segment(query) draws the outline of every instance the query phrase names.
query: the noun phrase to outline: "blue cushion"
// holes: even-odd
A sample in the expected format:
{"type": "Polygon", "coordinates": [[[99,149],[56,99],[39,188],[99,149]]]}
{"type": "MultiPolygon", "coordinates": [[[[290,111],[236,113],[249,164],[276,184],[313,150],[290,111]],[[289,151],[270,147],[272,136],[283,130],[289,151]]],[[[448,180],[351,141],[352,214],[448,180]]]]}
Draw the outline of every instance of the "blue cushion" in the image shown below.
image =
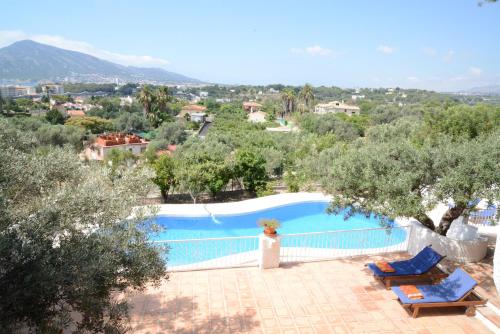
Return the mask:
{"type": "Polygon", "coordinates": [[[396,294],[402,303],[407,304],[435,303],[440,302],[452,302],[457,301],[462,298],[478,284],[473,278],[460,268],[457,268],[456,270],[439,284],[435,285],[417,285],[417,288],[420,290],[424,297],[423,299],[410,299],[401,291],[399,287],[392,287],[392,289],[396,294]]]}
{"type": "Polygon", "coordinates": [[[368,268],[372,270],[375,275],[382,277],[398,276],[411,275],[418,275],[426,273],[438,264],[442,260],[443,256],[436,252],[429,246],[428,246],[423,249],[414,257],[410,259],[401,261],[390,262],[390,264],[396,271],[392,273],[383,272],[373,263],[368,264],[368,268]]]}

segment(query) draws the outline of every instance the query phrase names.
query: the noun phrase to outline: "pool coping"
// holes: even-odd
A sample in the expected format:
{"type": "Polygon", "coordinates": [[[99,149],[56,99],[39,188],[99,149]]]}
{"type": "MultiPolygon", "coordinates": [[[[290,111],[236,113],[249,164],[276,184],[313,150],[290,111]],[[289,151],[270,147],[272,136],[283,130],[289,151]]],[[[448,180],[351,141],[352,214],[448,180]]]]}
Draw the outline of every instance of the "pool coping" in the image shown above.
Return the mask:
{"type": "Polygon", "coordinates": [[[288,193],[273,195],[251,199],[235,202],[220,203],[200,204],[163,204],[157,205],[158,210],[157,214],[163,216],[176,217],[174,216],[193,217],[204,217],[216,215],[236,215],[261,211],[264,210],[298,203],[317,202],[327,202],[331,200],[331,196],[321,193],[300,192],[296,193],[288,193]]]}

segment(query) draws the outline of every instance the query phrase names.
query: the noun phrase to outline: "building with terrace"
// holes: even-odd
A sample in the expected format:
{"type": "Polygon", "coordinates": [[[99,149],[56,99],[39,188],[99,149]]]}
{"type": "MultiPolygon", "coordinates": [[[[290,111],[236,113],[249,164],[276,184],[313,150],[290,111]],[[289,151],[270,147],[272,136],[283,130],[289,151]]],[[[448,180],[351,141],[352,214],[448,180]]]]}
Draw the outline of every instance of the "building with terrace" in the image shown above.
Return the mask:
{"type": "Polygon", "coordinates": [[[347,104],[343,102],[336,101],[332,101],[327,103],[321,103],[316,105],[314,111],[319,114],[334,113],[341,113],[345,114],[349,116],[356,115],[360,115],[360,108],[356,106],[347,104]]]}
{"type": "Polygon", "coordinates": [[[182,107],[181,111],[177,116],[177,117],[182,118],[186,117],[186,114],[189,114],[191,118],[192,113],[193,114],[204,113],[207,109],[207,107],[195,104],[192,104],[182,107]]]}
{"type": "Polygon", "coordinates": [[[11,98],[30,95],[36,95],[36,92],[35,87],[25,86],[0,86],[0,96],[4,98],[11,98]]]}
{"type": "Polygon", "coordinates": [[[243,102],[243,109],[246,111],[251,113],[260,111],[262,107],[262,105],[256,102],[251,102],[252,101],[248,102],[243,102]]]}
{"type": "Polygon", "coordinates": [[[85,157],[90,160],[103,160],[110,151],[114,149],[118,149],[128,151],[136,155],[143,153],[147,148],[150,142],[135,134],[113,133],[100,135],[96,138],[95,142],[86,148],[84,152],[85,157]]]}

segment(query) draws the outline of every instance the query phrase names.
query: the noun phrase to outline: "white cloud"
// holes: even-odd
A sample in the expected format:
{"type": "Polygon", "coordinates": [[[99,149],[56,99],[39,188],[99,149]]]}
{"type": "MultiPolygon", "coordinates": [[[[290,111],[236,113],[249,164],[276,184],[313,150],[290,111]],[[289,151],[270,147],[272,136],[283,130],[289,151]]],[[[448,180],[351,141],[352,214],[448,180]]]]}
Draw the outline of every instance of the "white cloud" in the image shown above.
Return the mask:
{"type": "Polygon", "coordinates": [[[435,57],[437,55],[437,51],[433,48],[429,47],[424,47],[422,50],[422,52],[426,55],[430,57],[435,57]]]}
{"type": "Polygon", "coordinates": [[[317,45],[315,46],[307,47],[306,50],[307,53],[311,55],[317,55],[324,56],[328,55],[332,53],[332,50],[325,48],[320,47],[322,46],[317,45]]]}
{"type": "Polygon", "coordinates": [[[416,82],[420,81],[418,77],[414,76],[411,76],[407,77],[407,80],[412,82],[416,82]]]}
{"type": "Polygon", "coordinates": [[[293,53],[299,54],[302,53],[306,53],[313,56],[326,56],[334,54],[333,50],[319,46],[320,45],[313,45],[315,46],[311,46],[303,48],[292,48],[289,50],[293,53]]]}
{"type": "Polygon", "coordinates": [[[396,48],[385,45],[380,45],[377,47],[377,51],[378,51],[385,54],[390,54],[394,53],[395,49],[396,48]]]}
{"type": "Polygon", "coordinates": [[[473,75],[474,76],[480,76],[482,73],[482,69],[474,66],[471,66],[469,69],[469,74],[473,75]]]}
{"type": "Polygon", "coordinates": [[[145,55],[135,55],[118,53],[100,49],[86,42],[67,39],[63,37],[55,35],[33,34],[29,34],[19,30],[0,30],[0,47],[6,46],[20,40],[29,39],[41,43],[69,50],[81,52],[106,60],[124,65],[141,66],[164,66],[169,64],[168,60],[145,55]]]}
{"type": "Polygon", "coordinates": [[[451,63],[452,62],[454,58],[455,52],[454,50],[448,50],[444,56],[443,57],[443,61],[447,63],[451,63]]]}

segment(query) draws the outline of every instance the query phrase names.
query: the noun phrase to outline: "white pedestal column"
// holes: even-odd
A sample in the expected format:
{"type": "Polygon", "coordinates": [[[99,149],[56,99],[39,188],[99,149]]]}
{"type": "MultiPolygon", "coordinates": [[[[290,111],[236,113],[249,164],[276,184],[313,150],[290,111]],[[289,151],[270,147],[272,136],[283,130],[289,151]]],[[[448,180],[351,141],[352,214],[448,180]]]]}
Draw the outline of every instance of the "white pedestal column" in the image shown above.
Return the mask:
{"type": "Polygon", "coordinates": [[[280,235],[273,236],[269,236],[264,234],[259,234],[259,268],[262,269],[278,268],[280,261],[280,235]]]}

